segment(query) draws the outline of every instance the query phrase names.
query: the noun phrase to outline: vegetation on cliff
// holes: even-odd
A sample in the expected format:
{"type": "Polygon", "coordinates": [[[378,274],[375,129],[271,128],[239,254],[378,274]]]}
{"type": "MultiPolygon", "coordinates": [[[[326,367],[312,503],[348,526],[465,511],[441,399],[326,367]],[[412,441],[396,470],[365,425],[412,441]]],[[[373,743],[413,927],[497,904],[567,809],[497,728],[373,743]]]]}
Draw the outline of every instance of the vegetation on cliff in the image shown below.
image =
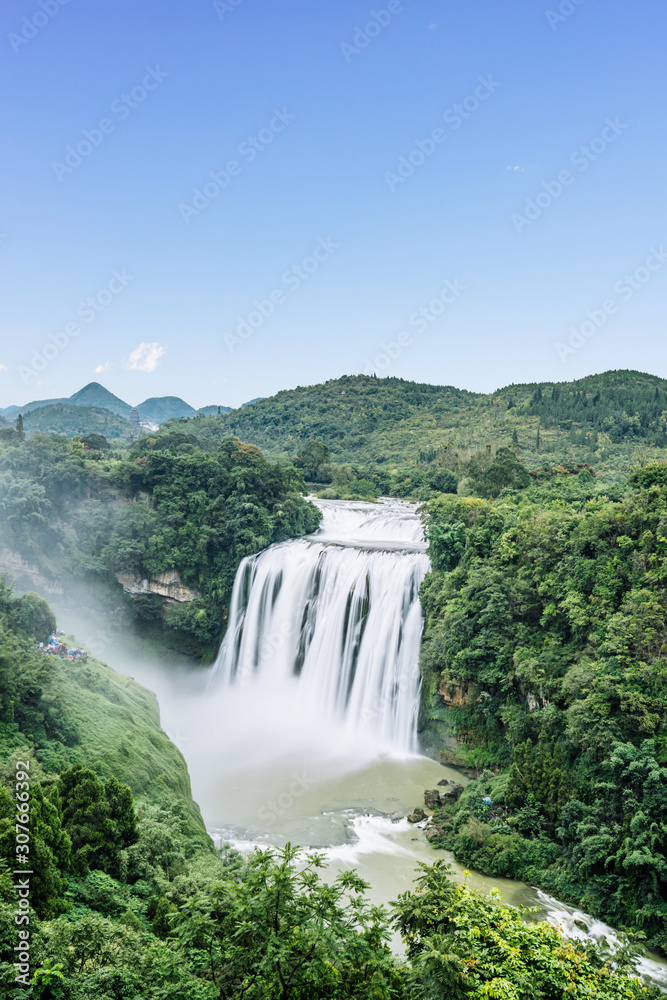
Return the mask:
{"type": "Polygon", "coordinates": [[[667,622],[667,466],[655,464],[636,472],[625,486],[601,487],[586,469],[578,475],[556,474],[518,490],[508,488],[495,499],[443,496],[428,503],[427,516],[433,570],[424,583],[422,594],[426,623],[422,660],[427,696],[426,712],[459,740],[456,758],[485,772],[454,805],[444,806],[435,820],[441,835],[435,842],[453,849],[461,860],[484,872],[531,880],[620,927],[628,927],[653,946],[667,950],[667,702],[665,656],[667,622]]]}
{"type": "Polygon", "coordinates": [[[554,928],[523,923],[519,912],[450,881],[444,864],[424,869],[415,891],[402,895],[390,913],[369,903],[366,885],[354,872],[343,872],[331,882],[320,878],[321,858],[295,849],[254,851],[246,861],[231,849],[214,852],[192,801],[184,761],[160,730],[154,697],[130,679],[119,677],[97,660],[69,662],[37,650],[55,624],[51,610],[36,594],[16,597],[4,583],[0,587],[0,849],[6,862],[16,857],[17,780],[29,776],[30,823],[31,892],[30,969],[23,982],[17,982],[16,894],[8,863],[0,866],[0,990],[21,1000],[238,1000],[354,998],[360,1000],[434,1000],[444,995],[463,998],[595,997],[599,1000],[653,998],[658,993],[632,977],[624,954],[610,961],[593,948],[567,943],[554,928]],[[407,961],[395,958],[388,945],[391,930],[398,928],[408,948],[407,961]]]}
{"type": "Polygon", "coordinates": [[[221,637],[235,572],[242,558],[276,542],[316,529],[321,514],[303,496],[303,477],[294,468],[281,468],[266,461],[258,449],[228,438],[203,452],[186,436],[176,435],[144,440],[124,459],[109,449],[103,437],[93,434],[79,440],[36,434],[24,441],[15,435],[0,442],[0,541],[55,580],[104,579],[122,571],[141,579],[176,569],[184,584],[200,593],[199,599],[186,603],[136,602],[136,610],[149,622],[158,622],[173,642],[195,653],[214,645],[221,637]]]}

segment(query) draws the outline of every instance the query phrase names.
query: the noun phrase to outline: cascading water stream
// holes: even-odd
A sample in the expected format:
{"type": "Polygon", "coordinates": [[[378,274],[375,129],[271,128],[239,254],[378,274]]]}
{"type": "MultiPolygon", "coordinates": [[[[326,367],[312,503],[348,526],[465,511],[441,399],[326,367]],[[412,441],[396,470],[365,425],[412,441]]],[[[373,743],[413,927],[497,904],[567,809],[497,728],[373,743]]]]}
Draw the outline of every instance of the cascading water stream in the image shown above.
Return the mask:
{"type": "Polygon", "coordinates": [[[225,687],[258,681],[281,687],[296,701],[301,717],[335,724],[350,740],[361,737],[395,753],[415,751],[420,682],[418,662],[423,619],[417,593],[429,566],[420,519],[411,505],[390,500],[378,504],[317,501],[324,515],[320,529],[316,535],[279,544],[241,562],[234,585],[228,630],[216,664],[216,682],[225,687]]]}

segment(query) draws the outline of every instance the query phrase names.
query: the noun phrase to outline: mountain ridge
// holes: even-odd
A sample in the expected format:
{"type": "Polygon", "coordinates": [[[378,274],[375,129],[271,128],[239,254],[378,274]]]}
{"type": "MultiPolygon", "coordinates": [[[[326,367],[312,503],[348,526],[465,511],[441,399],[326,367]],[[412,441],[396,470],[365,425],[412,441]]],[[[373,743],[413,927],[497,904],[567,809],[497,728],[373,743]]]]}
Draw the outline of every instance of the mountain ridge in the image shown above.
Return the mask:
{"type": "MultiPolygon", "coordinates": [[[[258,447],[271,459],[294,458],[311,440],[325,444],[332,463],[380,467],[386,470],[435,463],[457,470],[464,457],[485,448],[512,447],[530,467],[540,463],[585,462],[601,470],[619,470],[635,461],[637,449],[652,448],[655,457],[667,456],[667,379],[634,370],[613,370],[570,381],[516,383],[487,394],[445,386],[417,383],[394,377],[382,378],[366,374],[347,376],[315,385],[286,390],[226,415],[197,418],[195,434],[202,440],[233,436],[258,447]]],[[[189,421],[174,421],[169,427],[184,428],[189,421]]]]}
{"type": "MultiPolygon", "coordinates": [[[[23,406],[13,405],[0,409],[0,416],[10,420],[16,418],[20,412],[23,416],[43,407],[59,405],[103,408],[128,420],[133,409],[138,411],[140,419],[149,422],[163,423],[167,420],[181,417],[188,418],[205,411],[218,411],[218,406],[214,405],[197,410],[178,396],[167,396],[149,397],[134,407],[118,397],[100,383],[93,381],[84,386],[69,397],[63,397],[31,401],[23,406]]],[[[219,406],[220,413],[231,412],[231,407],[219,406]]]]}

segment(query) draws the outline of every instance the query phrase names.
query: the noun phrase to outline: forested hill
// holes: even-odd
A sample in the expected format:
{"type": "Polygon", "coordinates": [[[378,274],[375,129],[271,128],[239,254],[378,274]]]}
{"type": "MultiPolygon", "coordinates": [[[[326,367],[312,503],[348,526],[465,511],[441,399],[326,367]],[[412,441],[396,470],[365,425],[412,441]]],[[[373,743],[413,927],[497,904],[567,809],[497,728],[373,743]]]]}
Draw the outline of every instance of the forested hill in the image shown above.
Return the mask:
{"type": "Polygon", "coordinates": [[[613,371],[570,382],[511,385],[486,395],[444,386],[419,384],[396,378],[378,378],[362,375],[344,377],[321,384],[284,391],[232,413],[208,418],[193,418],[199,439],[234,436],[259,446],[268,456],[294,456],[312,439],[326,444],[332,461],[398,468],[438,461],[438,450],[444,447],[473,451],[486,447],[513,446],[522,462],[530,466],[567,461],[588,462],[598,470],[619,473],[636,461],[638,449],[654,448],[653,457],[667,455],[667,380],[635,371],[613,371]]]}

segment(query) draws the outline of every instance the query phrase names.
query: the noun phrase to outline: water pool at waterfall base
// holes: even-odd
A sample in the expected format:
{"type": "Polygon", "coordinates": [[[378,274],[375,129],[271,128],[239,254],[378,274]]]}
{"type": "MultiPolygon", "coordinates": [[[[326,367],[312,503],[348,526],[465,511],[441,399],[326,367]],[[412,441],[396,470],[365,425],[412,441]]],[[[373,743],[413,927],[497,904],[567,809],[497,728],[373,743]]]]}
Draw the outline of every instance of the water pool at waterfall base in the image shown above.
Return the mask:
{"type": "MultiPolygon", "coordinates": [[[[444,856],[452,865],[452,878],[463,881],[463,867],[447,852],[433,849],[422,826],[408,823],[406,815],[424,802],[424,790],[444,779],[465,783],[466,777],[419,753],[416,729],[420,679],[418,662],[421,628],[418,588],[430,566],[416,506],[394,500],[376,504],[321,501],[323,525],[316,535],[276,545],[243,561],[237,574],[228,631],[215,666],[207,671],[181,668],[168,672],[151,647],[128,635],[103,656],[114,668],[137,678],[158,694],[163,728],[186,757],[195,798],[216,843],[229,842],[245,855],[255,847],[283,846],[288,841],[325,854],[328,879],[345,868],[356,868],[368,884],[371,901],[384,905],[413,887],[417,866],[444,856]]],[[[571,938],[595,938],[613,953],[620,936],[610,927],[524,883],[471,873],[467,884],[488,891],[497,888],[506,904],[537,908],[533,918],[549,920],[571,938]]],[[[59,608],[59,619],[93,648],[88,636],[96,628],[75,609],[59,608]]],[[[643,976],[667,988],[667,964],[657,956],[644,956],[637,966],[643,976]]]]}

